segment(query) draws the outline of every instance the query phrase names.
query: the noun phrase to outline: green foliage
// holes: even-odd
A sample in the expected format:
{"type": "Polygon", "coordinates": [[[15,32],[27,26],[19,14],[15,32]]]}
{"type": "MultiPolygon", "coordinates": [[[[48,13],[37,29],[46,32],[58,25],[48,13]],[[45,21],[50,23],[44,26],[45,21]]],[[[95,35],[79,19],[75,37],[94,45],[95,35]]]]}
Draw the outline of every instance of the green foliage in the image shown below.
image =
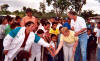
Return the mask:
{"type": "Polygon", "coordinates": [[[82,12],[80,16],[82,16],[86,21],[89,17],[93,17],[98,15],[96,14],[92,14],[95,12],[92,10],[84,10],[84,12],[82,12]]]}
{"type": "Polygon", "coordinates": [[[10,6],[8,4],[5,4],[1,5],[1,10],[3,11],[7,11],[7,8],[10,6]]]}

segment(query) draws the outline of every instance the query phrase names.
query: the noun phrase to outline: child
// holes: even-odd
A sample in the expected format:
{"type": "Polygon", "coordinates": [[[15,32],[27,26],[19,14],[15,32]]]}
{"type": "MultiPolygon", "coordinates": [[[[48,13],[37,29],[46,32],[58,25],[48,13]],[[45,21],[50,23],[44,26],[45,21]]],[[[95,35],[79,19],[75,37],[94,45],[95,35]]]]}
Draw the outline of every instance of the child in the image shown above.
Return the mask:
{"type": "Polygon", "coordinates": [[[52,27],[49,32],[51,34],[53,34],[58,35],[59,33],[59,29],[57,29],[57,23],[55,22],[52,23],[52,27]]]}
{"type": "MultiPolygon", "coordinates": [[[[57,47],[57,36],[54,34],[51,35],[51,40],[50,45],[52,45],[55,51],[57,47]]],[[[50,54],[48,54],[48,61],[57,61],[57,57],[54,57],[50,54]]]]}

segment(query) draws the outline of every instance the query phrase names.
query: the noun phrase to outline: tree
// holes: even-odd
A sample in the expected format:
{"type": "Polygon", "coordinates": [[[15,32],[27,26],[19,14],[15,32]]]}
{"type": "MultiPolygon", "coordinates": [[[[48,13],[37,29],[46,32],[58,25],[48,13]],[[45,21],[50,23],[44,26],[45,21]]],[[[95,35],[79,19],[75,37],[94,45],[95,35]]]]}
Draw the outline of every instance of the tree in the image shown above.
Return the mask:
{"type": "Polygon", "coordinates": [[[3,11],[7,11],[7,8],[10,6],[8,4],[5,4],[1,5],[1,10],[3,11]]]}
{"type": "Polygon", "coordinates": [[[46,1],[48,4],[48,6],[53,5],[54,8],[57,16],[60,16],[64,11],[68,9],[68,7],[72,4],[68,1],[64,0],[46,0],[46,1]]]}
{"type": "Polygon", "coordinates": [[[79,15],[81,12],[81,10],[84,4],[85,5],[86,4],[86,0],[69,0],[67,1],[71,2],[72,6],[72,9],[76,9],[75,10],[79,15]]]}
{"type": "Polygon", "coordinates": [[[81,15],[86,21],[89,17],[93,17],[98,15],[96,14],[92,14],[95,12],[92,10],[83,10],[85,11],[81,13],[81,15]]]}
{"type": "Polygon", "coordinates": [[[40,3],[40,8],[38,9],[42,10],[42,13],[45,13],[45,4],[41,2],[40,3]]]}

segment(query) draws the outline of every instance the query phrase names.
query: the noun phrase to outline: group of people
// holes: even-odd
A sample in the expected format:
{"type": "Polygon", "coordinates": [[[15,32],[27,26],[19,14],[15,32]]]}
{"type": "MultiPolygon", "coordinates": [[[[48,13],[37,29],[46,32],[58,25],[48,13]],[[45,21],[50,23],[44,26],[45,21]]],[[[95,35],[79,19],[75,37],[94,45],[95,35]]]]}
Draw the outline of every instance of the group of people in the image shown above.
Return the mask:
{"type": "Polygon", "coordinates": [[[39,19],[33,16],[32,15],[32,10],[29,8],[27,8],[26,11],[26,16],[22,18],[20,16],[16,16],[16,18],[13,18],[9,16],[7,16],[2,19],[2,23],[0,25],[0,61],[3,61],[4,58],[4,61],[35,61],[33,60],[40,61],[80,61],[81,55],[82,57],[82,61],[89,61],[90,53],[91,55],[90,49],[92,52],[92,50],[96,52],[96,48],[95,46],[97,46],[98,50],[97,48],[97,53],[98,61],[100,60],[100,43],[100,23],[97,23],[97,29],[94,31],[95,26],[94,26],[92,22],[90,24],[89,18],[86,24],[85,20],[81,17],[76,15],[78,14],[77,13],[73,11],[69,11],[67,15],[68,15],[68,18],[62,19],[61,19],[57,17],[53,17],[47,20],[47,19],[39,19]],[[98,47],[96,43],[96,42],[97,40],[98,42],[98,47]]]}

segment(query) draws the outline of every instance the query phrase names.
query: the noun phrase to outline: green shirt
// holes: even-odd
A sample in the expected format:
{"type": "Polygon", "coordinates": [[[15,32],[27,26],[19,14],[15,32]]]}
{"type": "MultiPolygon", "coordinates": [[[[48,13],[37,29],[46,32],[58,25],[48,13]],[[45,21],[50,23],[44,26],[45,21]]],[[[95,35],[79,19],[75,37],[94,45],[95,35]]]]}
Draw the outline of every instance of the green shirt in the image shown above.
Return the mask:
{"type": "Polygon", "coordinates": [[[8,25],[7,27],[6,25],[5,31],[5,35],[6,35],[12,30],[9,24],[8,25]]]}

